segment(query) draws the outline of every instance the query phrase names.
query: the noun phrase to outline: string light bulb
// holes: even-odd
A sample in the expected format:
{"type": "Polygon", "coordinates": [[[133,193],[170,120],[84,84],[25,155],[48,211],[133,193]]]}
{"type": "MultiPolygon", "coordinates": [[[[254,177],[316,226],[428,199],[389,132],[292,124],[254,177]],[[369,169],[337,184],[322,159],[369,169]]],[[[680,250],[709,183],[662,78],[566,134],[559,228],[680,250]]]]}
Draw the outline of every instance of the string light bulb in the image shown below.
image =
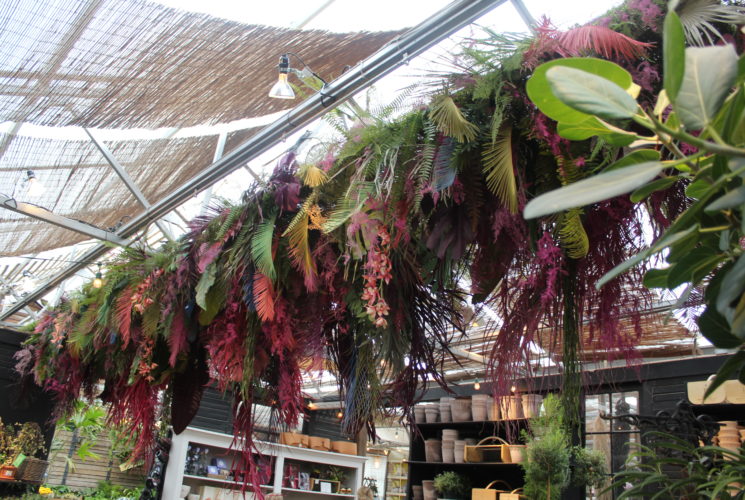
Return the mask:
{"type": "Polygon", "coordinates": [[[340,419],[343,418],[343,413],[342,411],[338,411],[336,415],[336,417],[340,419]]]}
{"type": "Polygon", "coordinates": [[[479,380],[477,379],[474,384],[474,390],[478,391],[482,388],[481,387],[479,380]]]}
{"type": "Polygon", "coordinates": [[[309,410],[314,410],[316,409],[316,405],[313,401],[309,402],[307,406],[309,410]]]}
{"type": "Polygon", "coordinates": [[[26,174],[27,176],[27,184],[28,182],[27,194],[31,197],[37,197],[41,195],[45,191],[45,187],[43,185],[38,179],[35,174],[32,170],[27,170],[26,174]]]}
{"type": "Polygon", "coordinates": [[[93,288],[99,289],[102,288],[103,284],[102,274],[101,269],[101,265],[102,264],[98,263],[98,270],[95,275],[95,277],[92,283],[93,288]]]}

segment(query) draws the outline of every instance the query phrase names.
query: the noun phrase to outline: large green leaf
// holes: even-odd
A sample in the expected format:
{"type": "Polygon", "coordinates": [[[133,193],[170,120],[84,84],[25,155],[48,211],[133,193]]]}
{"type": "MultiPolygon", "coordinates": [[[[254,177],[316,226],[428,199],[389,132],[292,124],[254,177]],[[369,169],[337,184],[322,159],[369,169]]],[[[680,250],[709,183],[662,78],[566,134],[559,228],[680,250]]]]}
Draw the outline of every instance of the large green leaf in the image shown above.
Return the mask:
{"type": "Polygon", "coordinates": [[[674,102],[678,95],[683,79],[685,63],[685,37],[683,27],[678,16],[674,10],[670,9],[664,21],[663,36],[663,84],[669,99],[674,102]]]}
{"type": "Polygon", "coordinates": [[[524,218],[530,219],[565,210],[586,205],[627,193],[652,180],[663,170],[664,165],[656,160],[606,172],[579,181],[542,195],[530,201],[524,209],[524,218]]]}
{"type": "Polygon", "coordinates": [[[688,282],[695,283],[715,268],[724,258],[709,247],[699,247],[694,249],[669,268],[667,287],[673,289],[682,284],[688,282]]]}
{"type": "Polygon", "coordinates": [[[563,58],[544,63],[536,68],[527,83],[526,88],[529,97],[544,114],[558,122],[570,124],[582,122],[590,117],[587,114],[567,106],[554,95],[545,73],[551,68],[560,66],[578,69],[595,75],[599,75],[606,79],[615,83],[623,89],[630,89],[633,85],[631,75],[621,67],[611,62],[595,58],[563,58]]]}
{"type": "Polygon", "coordinates": [[[659,161],[661,157],[661,155],[659,151],[651,149],[638,149],[640,150],[633,151],[627,154],[606,168],[604,171],[608,171],[618,169],[644,162],[659,161]]]}
{"type": "Polygon", "coordinates": [[[669,177],[664,177],[656,180],[637,189],[631,194],[630,199],[632,202],[637,203],[647,198],[652,193],[669,188],[679,180],[679,176],[671,176],[669,177]]]}
{"type": "Polygon", "coordinates": [[[737,207],[745,204],[745,186],[741,186],[728,192],[724,195],[718,198],[708,205],[704,210],[706,213],[713,213],[721,210],[725,210],[737,207]]]}
{"type": "Polygon", "coordinates": [[[742,368],[745,364],[745,351],[739,350],[729,358],[725,362],[720,368],[711,384],[708,386],[704,396],[705,398],[712,394],[715,390],[742,368]]]}
{"type": "Polygon", "coordinates": [[[737,68],[738,58],[733,46],[728,45],[722,46],[698,47],[688,47],[685,52],[685,69],[683,81],[678,95],[674,102],[675,109],[684,125],[690,130],[699,130],[704,128],[713,121],[722,104],[730,91],[737,77],[737,68]]]}
{"type": "Polygon", "coordinates": [[[208,308],[206,299],[207,293],[214,283],[216,278],[217,267],[214,261],[213,263],[209,264],[200,278],[195,288],[197,304],[204,310],[208,308]]]}
{"type": "Polygon", "coordinates": [[[560,66],[556,66],[546,71],[546,77],[555,96],[568,106],[574,109],[590,115],[594,115],[606,119],[627,119],[633,117],[637,110],[637,102],[623,88],[603,77],[578,69],[560,66]]]}
{"type": "Polygon", "coordinates": [[[737,311],[735,306],[741,301],[741,297],[745,288],[745,254],[741,254],[734,266],[727,272],[722,281],[720,290],[715,302],[717,311],[732,325],[737,311]]]}
{"type": "Polygon", "coordinates": [[[595,136],[599,136],[612,145],[619,146],[627,146],[636,140],[639,137],[635,134],[613,126],[600,120],[593,116],[587,117],[587,119],[577,123],[566,123],[562,122],[558,124],[557,131],[560,136],[566,139],[574,141],[581,141],[595,136]]]}

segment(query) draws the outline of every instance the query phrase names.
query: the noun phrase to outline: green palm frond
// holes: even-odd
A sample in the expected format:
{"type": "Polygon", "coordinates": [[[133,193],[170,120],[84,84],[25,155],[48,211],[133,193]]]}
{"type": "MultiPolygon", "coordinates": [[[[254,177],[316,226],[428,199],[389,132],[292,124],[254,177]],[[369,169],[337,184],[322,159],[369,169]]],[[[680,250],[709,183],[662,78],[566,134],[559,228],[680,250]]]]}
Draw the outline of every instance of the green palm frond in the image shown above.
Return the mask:
{"type": "Polygon", "coordinates": [[[356,185],[357,187],[353,193],[347,193],[338,200],[336,204],[336,208],[329,213],[326,222],[322,225],[324,233],[329,233],[335,230],[344,224],[353,214],[361,209],[365,201],[373,190],[372,183],[361,183],[356,185]]]}
{"type": "Polygon", "coordinates": [[[745,13],[742,6],[732,4],[728,5],[724,4],[719,0],[687,0],[681,2],[676,9],[685,32],[686,39],[693,45],[701,46],[715,44],[715,39],[724,40],[723,36],[712,23],[741,24],[745,21],[745,13]]]}
{"type": "Polygon", "coordinates": [[[259,270],[263,274],[273,281],[276,275],[272,254],[272,248],[276,217],[276,213],[272,213],[260,223],[251,240],[251,253],[254,263],[259,270]]]}
{"type": "Polygon", "coordinates": [[[576,259],[580,259],[585,257],[589,251],[589,240],[581,220],[582,209],[578,208],[566,211],[560,218],[558,222],[559,227],[558,234],[560,244],[570,258],[576,259]]]}
{"type": "Polygon", "coordinates": [[[477,126],[469,122],[463,115],[453,100],[449,95],[440,95],[435,98],[430,106],[430,118],[440,132],[448,136],[452,137],[460,142],[470,142],[476,138],[479,130],[477,126]]]}
{"type": "Polygon", "coordinates": [[[485,175],[487,186],[491,192],[495,194],[512,213],[517,213],[518,206],[517,191],[512,151],[512,128],[508,126],[503,128],[493,143],[487,143],[482,152],[482,167],[485,175]]]}

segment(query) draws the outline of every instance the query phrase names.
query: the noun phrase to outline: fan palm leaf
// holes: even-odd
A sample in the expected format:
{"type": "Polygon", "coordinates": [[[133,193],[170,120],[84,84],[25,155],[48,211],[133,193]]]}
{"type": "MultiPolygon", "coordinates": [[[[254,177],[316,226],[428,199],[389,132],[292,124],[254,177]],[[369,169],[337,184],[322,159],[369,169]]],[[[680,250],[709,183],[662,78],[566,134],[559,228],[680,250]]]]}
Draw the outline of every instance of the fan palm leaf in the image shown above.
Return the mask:
{"type": "Polygon", "coordinates": [[[474,140],[477,136],[479,130],[477,126],[471,123],[465,118],[460,110],[451,97],[447,95],[440,95],[435,98],[430,106],[430,118],[440,132],[446,135],[454,138],[460,142],[468,142],[474,140]]]}
{"type": "Polygon", "coordinates": [[[562,33],[557,34],[556,39],[558,44],[557,51],[564,56],[578,56],[587,55],[588,50],[608,59],[614,59],[623,58],[629,60],[633,60],[643,57],[652,44],[641,42],[603,26],[593,25],[586,25],[574,28],[562,33]]]}
{"type": "Polygon", "coordinates": [[[328,179],[326,172],[325,172],[317,166],[312,164],[307,164],[302,166],[301,166],[298,173],[305,185],[314,188],[324,184],[328,179]]]}
{"type": "Polygon", "coordinates": [[[717,22],[731,24],[742,24],[745,20],[745,12],[742,6],[732,5],[726,5],[717,0],[688,0],[680,3],[676,9],[682,23],[687,41],[693,45],[702,46],[715,43],[714,37],[723,40],[723,36],[713,24],[717,22]]]}
{"type": "Polygon", "coordinates": [[[482,152],[482,166],[488,189],[498,197],[511,213],[517,213],[518,208],[517,191],[512,150],[512,127],[506,126],[501,131],[494,142],[488,142],[482,152]]]}

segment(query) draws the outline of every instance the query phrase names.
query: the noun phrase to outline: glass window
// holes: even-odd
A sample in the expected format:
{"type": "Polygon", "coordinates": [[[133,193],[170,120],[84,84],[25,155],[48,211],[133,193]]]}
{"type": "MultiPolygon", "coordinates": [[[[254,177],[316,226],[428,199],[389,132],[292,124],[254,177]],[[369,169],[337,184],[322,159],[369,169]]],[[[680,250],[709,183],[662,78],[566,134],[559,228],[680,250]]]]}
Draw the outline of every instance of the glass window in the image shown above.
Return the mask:
{"type": "MultiPolygon", "coordinates": [[[[638,391],[612,392],[585,396],[585,445],[588,449],[599,450],[606,456],[606,467],[612,473],[622,470],[631,450],[630,443],[639,443],[639,430],[627,424],[616,420],[611,421],[601,418],[601,415],[610,416],[616,416],[629,413],[638,414],[639,410],[639,394],[638,391]]],[[[587,490],[587,498],[595,500],[612,500],[620,496],[620,491],[609,492],[600,496],[598,491],[587,490]]]]}

